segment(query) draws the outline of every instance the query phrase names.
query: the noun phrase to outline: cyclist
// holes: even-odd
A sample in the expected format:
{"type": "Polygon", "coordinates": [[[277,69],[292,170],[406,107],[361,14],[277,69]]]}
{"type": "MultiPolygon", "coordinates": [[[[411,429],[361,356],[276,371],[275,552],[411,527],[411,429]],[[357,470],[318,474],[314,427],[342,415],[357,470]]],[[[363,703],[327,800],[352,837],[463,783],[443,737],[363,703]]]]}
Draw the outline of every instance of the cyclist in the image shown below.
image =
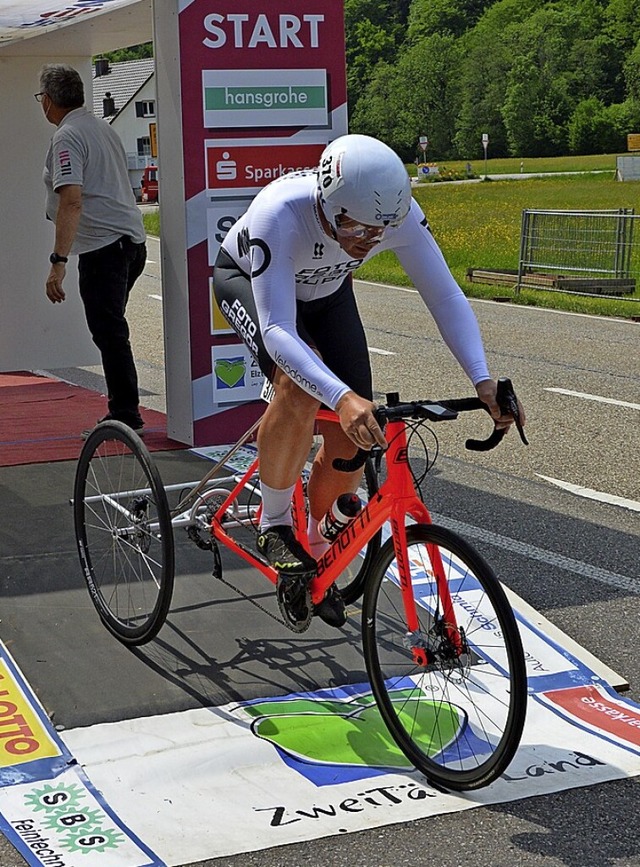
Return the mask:
{"type": "MultiPolygon", "coordinates": [[[[317,170],[289,173],[265,186],[226,235],[214,267],[214,290],[220,309],[255,356],[265,376],[272,382],[275,394],[264,415],[258,434],[263,509],[257,549],[277,570],[297,619],[307,618],[306,587],[327,544],[318,533],[317,524],[340,493],[357,489],[361,470],[351,476],[333,470],[333,458],[354,456],[357,447],[385,446],[384,436],[373,414],[372,381],[368,350],[352,287],[352,272],[379,251],[393,250],[424,300],[446,343],[488,407],[497,426],[508,427],[514,419],[502,415],[496,401],[496,383],[489,374],[478,324],[467,300],[449,270],[417,202],[412,199],[408,174],[398,155],[382,142],[365,135],[340,136],[325,148],[317,170]],[[312,442],[316,412],[322,403],[337,411],[341,425],[327,425],[309,479],[309,555],[294,537],[290,507],[294,485],[305,463],[312,442]]],[[[345,621],[344,604],[334,584],[314,612],[330,625],[341,627],[345,621]]]]}

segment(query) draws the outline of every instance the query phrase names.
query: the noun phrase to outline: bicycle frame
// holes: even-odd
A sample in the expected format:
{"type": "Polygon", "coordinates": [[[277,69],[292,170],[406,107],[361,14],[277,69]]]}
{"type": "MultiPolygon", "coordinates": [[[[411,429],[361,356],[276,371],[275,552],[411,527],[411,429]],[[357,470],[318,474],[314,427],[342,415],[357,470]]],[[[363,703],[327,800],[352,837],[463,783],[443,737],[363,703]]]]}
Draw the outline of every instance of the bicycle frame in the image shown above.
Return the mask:
{"type": "MultiPolygon", "coordinates": [[[[390,393],[375,414],[386,433],[386,479],[382,484],[371,456],[365,468],[367,503],[320,557],[311,584],[278,585],[279,575],[253,547],[262,509],[256,451],[243,451],[238,462],[233,458],[256,430],[258,422],[197,481],[165,486],[143,442],[125,425],[116,421],[101,423],[90,435],[81,452],[74,483],[74,522],[79,558],[92,601],[105,627],[126,646],[141,646],[156,637],[170,610],[175,574],[174,528],[185,527],[190,541],[213,556],[213,574],[249,601],[249,595],[223,578],[219,544],[224,545],[277,586],[277,601],[283,624],[297,634],[306,630],[314,613],[332,627],[344,625],[343,608],[333,622],[321,605],[335,581],[347,605],[362,597],[362,646],[373,697],[390,734],[409,761],[436,785],[457,790],[481,788],[498,778],[512,759],[521,737],[527,706],[526,665],[516,621],[508,600],[489,564],[453,531],[432,524],[429,512],[421,500],[420,483],[408,461],[416,423],[454,419],[459,412],[485,408],[478,398],[400,403],[398,393],[390,393]],[[168,490],[180,500],[173,510],[169,508],[168,490]],[[380,538],[389,526],[391,536],[380,548],[380,538]]],[[[293,525],[300,543],[308,546],[307,468],[296,482],[292,504],[293,525]]],[[[352,458],[335,460],[333,466],[346,472],[343,490],[358,478],[356,471],[369,454],[360,449],[352,458]]],[[[484,451],[500,442],[505,429],[495,427],[487,440],[466,440],[466,447],[484,451]]],[[[326,425],[340,423],[336,414],[324,409],[317,418],[326,425]]],[[[502,393],[517,403],[512,387],[502,393]]]]}
{"type": "MultiPolygon", "coordinates": [[[[381,488],[338,536],[318,562],[317,575],[310,584],[311,599],[315,605],[322,600],[327,590],[386,522],[390,523],[407,623],[407,632],[411,633],[420,630],[407,555],[406,521],[407,515],[419,523],[432,523],[429,511],[416,493],[409,467],[405,421],[388,421],[385,431],[388,447],[386,453],[387,477],[381,488]]],[[[260,571],[275,585],[278,577],[276,570],[258,558],[256,554],[230,535],[225,528],[225,514],[240,493],[257,474],[259,462],[257,457],[211,518],[211,530],[213,537],[260,571]]],[[[457,649],[461,651],[461,639],[456,626],[456,621],[442,562],[437,546],[430,546],[429,553],[440,600],[443,606],[442,614],[448,636],[457,649]]],[[[293,525],[299,540],[307,547],[307,521],[301,480],[297,482],[293,499],[293,525]]],[[[317,420],[338,423],[338,415],[328,410],[320,410],[317,420]]],[[[416,646],[413,651],[417,663],[425,665],[424,650],[416,646]]]]}

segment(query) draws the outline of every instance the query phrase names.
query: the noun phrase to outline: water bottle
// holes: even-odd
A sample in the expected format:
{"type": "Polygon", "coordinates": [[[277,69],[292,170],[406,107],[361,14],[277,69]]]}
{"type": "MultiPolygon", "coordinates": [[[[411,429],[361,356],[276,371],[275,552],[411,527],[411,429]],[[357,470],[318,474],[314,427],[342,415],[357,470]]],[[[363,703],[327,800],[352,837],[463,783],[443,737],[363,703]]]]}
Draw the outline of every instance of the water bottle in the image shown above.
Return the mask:
{"type": "Polygon", "coordinates": [[[339,496],[318,524],[318,530],[321,536],[331,543],[350,522],[362,509],[362,503],[359,496],[355,493],[344,493],[339,496]]]}

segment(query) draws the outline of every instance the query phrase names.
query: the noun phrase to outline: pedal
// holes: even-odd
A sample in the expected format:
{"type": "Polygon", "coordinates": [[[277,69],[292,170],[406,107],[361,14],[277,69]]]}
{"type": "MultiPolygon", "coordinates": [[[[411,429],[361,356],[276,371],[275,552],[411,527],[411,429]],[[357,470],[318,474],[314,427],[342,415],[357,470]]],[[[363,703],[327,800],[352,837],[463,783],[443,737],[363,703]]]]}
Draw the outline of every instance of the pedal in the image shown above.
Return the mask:
{"type": "Polygon", "coordinates": [[[292,631],[299,634],[305,631],[309,628],[312,619],[313,609],[309,587],[308,578],[303,576],[296,579],[278,577],[276,588],[277,603],[285,625],[292,631]]]}

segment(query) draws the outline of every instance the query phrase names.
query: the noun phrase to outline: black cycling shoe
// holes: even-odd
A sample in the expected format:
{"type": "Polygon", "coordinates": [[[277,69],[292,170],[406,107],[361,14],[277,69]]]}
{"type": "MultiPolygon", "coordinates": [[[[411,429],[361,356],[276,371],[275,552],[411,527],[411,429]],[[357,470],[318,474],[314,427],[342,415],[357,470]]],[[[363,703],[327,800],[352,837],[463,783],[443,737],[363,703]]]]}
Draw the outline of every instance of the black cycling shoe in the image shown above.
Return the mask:
{"type": "Polygon", "coordinates": [[[317,564],[295,537],[292,528],[287,525],[277,525],[266,529],[259,534],[257,540],[257,549],[278,572],[277,591],[278,604],[286,625],[295,632],[301,632],[307,629],[311,621],[312,607],[308,585],[316,573],[317,564]]]}
{"type": "Polygon", "coordinates": [[[282,577],[288,576],[305,577],[309,580],[316,574],[317,563],[298,541],[295,536],[291,526],[285,525],[278,525],[267,528],[259,533],[257,540],[257,550],[263,555],[270,565],[276,569],[282,577]]]}
{"type": "MultiPolygon", "coordinates": [[[[144,438],[144,422],[140,419],[139,421],[135,421],[131,423],[123,422],[127,424],[140,438],[144,438]]],[[[81,436],[82,440],[86,440],[92,432],[94,428],[87,428],[82,431],[81,436]]],[[[96,425],[100,424],[102,422],[115,420],[109,413],[103,417],[97,420],[96,425]]]]}
{"type": "Polygon", "coordinates": [[[344,601],[338,587],[333,583],[327,591],[322,601],[315,606],[314,613],[328,625],[339,628],[345,625],[347,618],[344,601]]]}

